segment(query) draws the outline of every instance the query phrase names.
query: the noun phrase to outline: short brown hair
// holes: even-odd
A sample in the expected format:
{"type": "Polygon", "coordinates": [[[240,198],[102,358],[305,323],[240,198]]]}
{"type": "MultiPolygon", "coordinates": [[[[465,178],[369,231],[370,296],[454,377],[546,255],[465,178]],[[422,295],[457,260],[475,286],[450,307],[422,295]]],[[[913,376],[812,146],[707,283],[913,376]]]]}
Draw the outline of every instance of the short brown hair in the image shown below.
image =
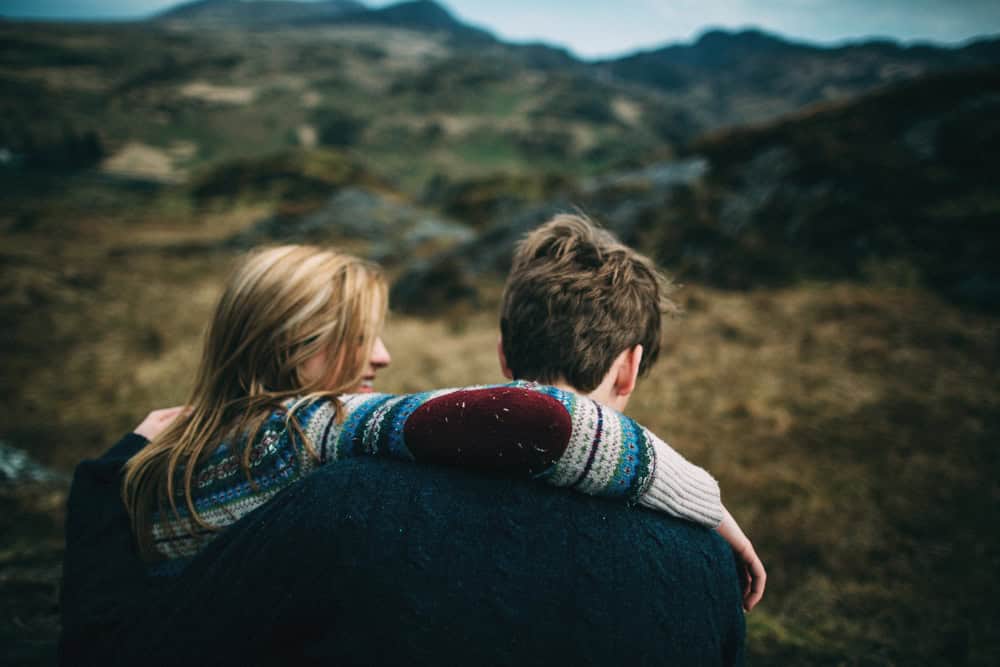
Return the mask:
{"type": "Polygon", "coordinates": [[[515,379],[530,379],[542,382],[566,381],[579,391],[590,392],[598,386],[619,353],[639,343],[644,347],[639,374],[644,374],[659,356],[662,314],[676,312],[677,307],[668,297],[671,285],[650,259],[620,242],[613,234],[581,215],[559,214],[521,240],[515,250],[512,267],[503,292],[500,324],[506,361],[515,379]]]}

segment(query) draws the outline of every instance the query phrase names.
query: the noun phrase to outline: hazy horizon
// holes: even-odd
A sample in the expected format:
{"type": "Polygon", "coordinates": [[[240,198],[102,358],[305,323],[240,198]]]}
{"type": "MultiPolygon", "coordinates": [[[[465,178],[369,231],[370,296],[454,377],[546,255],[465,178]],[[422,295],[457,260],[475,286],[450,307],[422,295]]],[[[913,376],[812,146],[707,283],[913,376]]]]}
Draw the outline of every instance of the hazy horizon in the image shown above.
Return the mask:
{"type": "MultiPolygon", "coordinates": [[[[711,29],[758,29],[791,40],[826,46],[875,39],[888,39],[904,43],[932,43],[953,46],[1000,34],[1000,3],[981,0],[958,3],[935,0],[894,0],[881,2],[876,9],[862,0],[780,0],[680,1],[630,0],[613,6],[592,0],[536,2],[513,0],[500,6],[486,0],[449,0],[440,2],[460,20],[487,29],[501,39],[514,42],[539,41],[569,49],[580,57],[591,59],[610,57],[680,42],[689,42],[711,29]]],[[[139,20],[183,3],[170,0],[5,0],[0,16],[16,19],[63,20],[139,20]]],[[[373,8],[397,3],[383,1],[362,3],[373,8]]]]}

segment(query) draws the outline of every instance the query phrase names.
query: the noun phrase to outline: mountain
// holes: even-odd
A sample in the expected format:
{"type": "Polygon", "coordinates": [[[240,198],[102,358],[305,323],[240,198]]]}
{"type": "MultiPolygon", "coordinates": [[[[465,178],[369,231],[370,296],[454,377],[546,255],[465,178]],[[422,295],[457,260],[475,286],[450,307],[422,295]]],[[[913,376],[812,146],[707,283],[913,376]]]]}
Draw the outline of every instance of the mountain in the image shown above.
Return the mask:
{"type": "Polygon", "coordinates": [[[654,88],[701,120],[702,130],[766,120],[817,102],[846,99],[879,87],[937,71],[953,70],[1000,63],[1000,39],[984,39],[961,48],[950,48],[927,45],[905,46],[889,41],[872,41],[853,43],[837,47],[823,47],[789,40],[757,30],[733,32],[714,30],[706,33],[693,43],[674,45],[596,63],[595,70],[605,76],[654,88]]]}
{"type": "Polygon", "coordinates": [[[365,11],[365,5],[354,0],[323,0],[319,2],[304,2],[292,0],[196,0],[170,8],[157,15],[154,20],[162,23],[207,26],[226,26],[259,27],[327,19],[354,12],[365,11]]]}
{"type": "MultiPolygon", "coordinates": [[[[107,177],[148,184],[196,184],[204,173],[253,159],[262,197],[274,195],[267,168],[281,176],[282,162],[265,159],[291,151],[337,150],[348,153],[394,192],[500,243],[516,219],[532,225],[554,208],[579,206],[605,219],[629,242],[641,243],[684,277],[727,287],[794,283],[797,279],[877,278],[926,284],[955,300],[990,309],[996,300],[996,200],[997,68],[953,70],[1000,57],[1000,40],[985,40],[957,49],[872,42],[829,49],[786,41],[761,32],[709,33],[694,43],[594,65],[541,45],[517,46],[484,37],[473,43],[454,35],[479,35],[432,2],[410,2],[375,10],[350,11],[305,25],[292,21],[270,34],[264,50],[259,29],[175,29],[158,21],[88,26],[0,23],[0,41],[17,47],[0,51],[0,169],[45,172],[94,170],[107,177]],[[637,80],[653,71],[674,72],[672,88],[662,79],[637,80]],[[645,59],[659,68],[629,70],[611,71],[645,59]],[[365,30],[310,29],[315,25],[365,25],[365,30]],[[757,125],[732,129],[750,119],[757,125]]],[[[282,228],[300,229],[296,215],[326,210],[329,194],[321,181],[309,204],[280,215],[282,228]]],[[[237,6],[229,0],[214,0],[173,10],[181,15],[237,6]]],[[[448,269],[461,278],[463,261],[481,256],[471,243],[448,269]]],[[[473,270],[504,270],[504,257],[474,262],[473,270]]],[[[243,7],[306,6],[302,3],[238,3],[243,7]]]]}
{"type": "Polygon", "coordinates": [[[769,120],[816,103],[848,99],[877,88],[938,71],[949,71],[1000,63],[1000,39],[985,39],[957,48],[922,45],[905,46],[891,41],[867,41],[828,47],[794,41],[759,30],[709,31],[691,43],[673,44],[615,59],[589,63],[576,60],[568,52],[541,44],[507,44],[496,39],[490,32],[461,22],[443,6],[430,0],[416,0],[373,9],[345,0],[316,3],[280,1],[201,0],[166,12],[160,20],[189,27],[298,27],[356,25],[407,30],[425,35],[446,35],[460,62],[480,60],[485,49],[513,60],[505,75],[515,79],[525,66],[550,71],[587,72],[579,81],[582,90],[612,86],[639,90],[663,112],[647,118],[645,124],[671,144],[687,142],[704,131],[769,120]]]}
{"type": "Polygon", "coordinates": [[[353,2],[244,2],[237,0],[204,0],[174,8],[153,21],[107,24],[0,23],[0,72],[0,147],[12,154],[11,163],[79,168],[96,164],[115,173],[172,182],[230,159],[254,158],[295,147],[331,147],[357,151],[383,176],[416,198],[430,185],[442,192],[485,178],[579,176],[607,170],[634,169],[669,158],[705,131],[773,119],[815,103],[846,100],[887,83],[970,64],[1000,61],[1000,40],[984,40],[960,49],[905,47],[879,41],[830,49],[792,42],[757,31],[708,33],[692,44],[673,46],[605,63],[581,62],[568,53],[542,44],[508,44],[458,20],[439,4],[421,0],[371,10],[353,2]]]}

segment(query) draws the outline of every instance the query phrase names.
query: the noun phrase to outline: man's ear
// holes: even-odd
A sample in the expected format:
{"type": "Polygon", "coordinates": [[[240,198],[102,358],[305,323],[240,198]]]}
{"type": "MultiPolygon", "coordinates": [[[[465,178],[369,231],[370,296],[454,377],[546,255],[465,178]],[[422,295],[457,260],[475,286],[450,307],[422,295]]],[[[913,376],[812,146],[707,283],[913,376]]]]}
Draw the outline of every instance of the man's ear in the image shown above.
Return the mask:
{"type": "Polygon", "coordinates": [[[498,358],[501,369],[501,371],[505,378],[513,380],[513,375],[507,363],[506,357],[504,352],[503,345],[502,335],[498,336],[497,349],[498,358]]]}
{"type": "Polygon", "coordinates": [[[634,391],[636,384],[643,353],[643,348],[641,344],[638,344],[625,350],[619,357],[618,367],[613,388],[615,395],[627,397],[634,391]]]}

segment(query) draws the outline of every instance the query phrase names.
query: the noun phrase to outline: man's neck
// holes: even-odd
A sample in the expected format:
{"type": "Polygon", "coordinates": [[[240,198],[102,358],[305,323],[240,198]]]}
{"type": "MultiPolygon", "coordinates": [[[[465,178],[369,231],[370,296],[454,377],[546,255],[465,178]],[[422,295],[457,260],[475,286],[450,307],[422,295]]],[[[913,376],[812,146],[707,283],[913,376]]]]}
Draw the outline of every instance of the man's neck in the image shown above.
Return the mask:
{"type": "Polygon", "coordinates": [[[605,406],[622,412],[625,408],[629,397],[619,397],[614,395],[613,391],[613,387],[604,386],[609,383],[604,382],[591,392],[584,392],[571,385],[564,380],[558,380],[549,384],[560,389],[590,398],[605,406]]]}
{"type": "Polygon", "coordinates": [[[559,389],[580,395],[586,395],[586,393],[580,391],[574,387],[565,382],[566,381],[558,381],[548,383],[555,387],[559,389]]]}

